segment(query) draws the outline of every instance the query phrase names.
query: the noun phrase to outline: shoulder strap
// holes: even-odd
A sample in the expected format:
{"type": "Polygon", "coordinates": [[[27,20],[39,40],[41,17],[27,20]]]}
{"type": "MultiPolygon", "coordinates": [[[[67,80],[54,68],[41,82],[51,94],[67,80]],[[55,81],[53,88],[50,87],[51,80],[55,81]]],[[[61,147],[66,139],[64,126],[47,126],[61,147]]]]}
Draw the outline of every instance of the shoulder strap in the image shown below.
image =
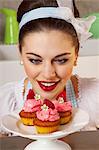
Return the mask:
{"type": "Polygon", "coordinates": [[[66,89],[67,93],[66,91],[68,100],[70,100],[71,101],[73,106],[76,107],[77,107],[77,102],[74,89],[72,83],[72,81],[70,80],[68,80],[66,85],[66,89]]]}

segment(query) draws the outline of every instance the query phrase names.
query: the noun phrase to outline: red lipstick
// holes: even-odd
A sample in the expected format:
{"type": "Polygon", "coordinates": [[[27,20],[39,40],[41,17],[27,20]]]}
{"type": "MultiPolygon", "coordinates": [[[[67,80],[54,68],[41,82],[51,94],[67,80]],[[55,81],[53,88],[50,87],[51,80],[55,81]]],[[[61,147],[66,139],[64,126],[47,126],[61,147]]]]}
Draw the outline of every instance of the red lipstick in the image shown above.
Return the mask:
{"type": "Polygon", "coordinates": [[[41,81],[37,81],[39,85],[41,88],[42,89],[45,91],[50,91],[54,90],[57,85],[59,82],[60,81],[56,82],[49,82],[41,81]]]}

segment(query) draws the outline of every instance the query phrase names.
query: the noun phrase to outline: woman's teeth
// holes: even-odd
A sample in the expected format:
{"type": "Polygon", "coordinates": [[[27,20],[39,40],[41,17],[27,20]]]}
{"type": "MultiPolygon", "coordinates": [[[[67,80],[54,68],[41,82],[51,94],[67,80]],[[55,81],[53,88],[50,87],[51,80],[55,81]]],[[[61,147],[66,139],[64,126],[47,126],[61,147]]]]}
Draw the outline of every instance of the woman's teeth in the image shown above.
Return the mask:
{"type": "Polygon", "coordinates": [[[49,86],[55,85],[54,84],[56,83],[41,83],[42,85],[50,87],[49,86]]]}

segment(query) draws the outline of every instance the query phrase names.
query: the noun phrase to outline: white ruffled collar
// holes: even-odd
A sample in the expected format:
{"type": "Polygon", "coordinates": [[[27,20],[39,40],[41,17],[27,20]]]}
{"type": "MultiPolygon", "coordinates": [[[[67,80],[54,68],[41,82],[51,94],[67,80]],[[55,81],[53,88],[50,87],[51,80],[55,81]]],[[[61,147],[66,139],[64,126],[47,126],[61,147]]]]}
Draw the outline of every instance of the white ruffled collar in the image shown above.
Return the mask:
{"type": "Polygon", "coordinates": [[[15,94],[18,107],[18,108],[22,108],[22,107],[24,103],[24,98],[23,94],[24,90],[24,84],[25,78],[22,79],[22,80],[18,82],[15,86],[15,94]]]}

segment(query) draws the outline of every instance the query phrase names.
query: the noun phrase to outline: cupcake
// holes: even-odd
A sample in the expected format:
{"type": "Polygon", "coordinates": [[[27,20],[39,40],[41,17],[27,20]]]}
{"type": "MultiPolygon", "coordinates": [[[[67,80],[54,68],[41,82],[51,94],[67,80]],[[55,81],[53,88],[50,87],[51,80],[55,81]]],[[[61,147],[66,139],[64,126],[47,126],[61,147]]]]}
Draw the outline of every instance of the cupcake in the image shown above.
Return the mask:
{"type": "Polygon", "coordinates": [[[33,94],[31,90],[30,90],[28,95],[27,96],[27,100],[26,100],[22,109],[19,114],[20,117],[23,124],[29,126],[33,126],[34,124],[34,120],[36,117],[36,113],[40,108],[41,110],[42,101],[40,100],[40,96],[36,94],[34,97],[33,94]]]}
{"type": "Polygon", "coordinates": [[[60,118],[59,114],[55,108],[54,104],[50,101],[46,99],[41,107],[41,110],[37,111],[36,114],[37,117],[36,118],[34,121],[34,124],[36,128],[37,132],[38,133],[42,134],[46,134],[54,132],[58,130],[60,123],[60,118]]]}
{"type": "Polygon", "coordinates": [[[70,101],[63,101],[65,100],[61,97],[58,98],[60,99],[53,101],[53,102],[55,106],[55,107],[58,112],[60,116],[60,124],[63,125],[67,123],[71,120],[72,116],[72,105],[70,101]]]}

